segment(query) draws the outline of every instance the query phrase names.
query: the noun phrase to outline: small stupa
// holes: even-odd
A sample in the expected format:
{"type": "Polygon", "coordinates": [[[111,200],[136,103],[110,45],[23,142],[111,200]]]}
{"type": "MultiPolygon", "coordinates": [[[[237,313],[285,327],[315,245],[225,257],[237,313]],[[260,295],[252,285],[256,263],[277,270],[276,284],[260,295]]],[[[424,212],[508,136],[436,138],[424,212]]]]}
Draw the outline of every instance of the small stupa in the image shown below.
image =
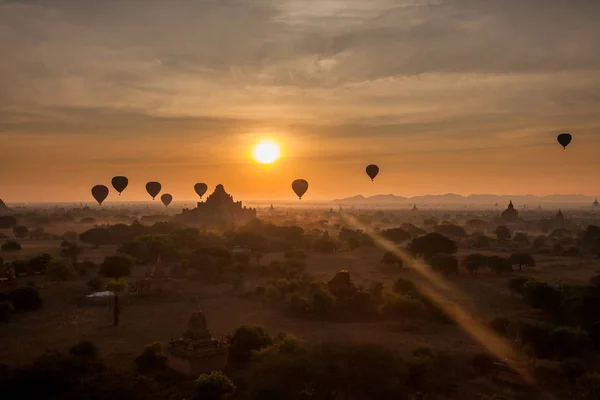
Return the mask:
{"type": "Polygon", "coordinates": [[[557,215],[555,216],[555,220],[561,222],[565,220],[565,217],[561,210],[562,209],[559,209],[557,215]]]}
{"type": "Polygon", "coordinates": [[[208,328],[206,317],[202,311],[196,311],[189,317],[187,328],[184,332],[182,337],[170,342],[168,352],[167,365],[172,369],[190,377],[197,377],[201,374],[223,369],[227,365],[228,352],[225,344],[213,338],[208,328]]]}
{"type": "Polygon", "coordinates": [[[417,204],[414,204],[412,209],[410,210],[413,212],[418,212],[419,210],[416,205],[417,204]]]}
{"type": "Polygon", "coordinates": [[[596,198],[592,206],[595,210],[596,209],[600,208],[600,204],[597,199],[598,198],[596,198]]]}

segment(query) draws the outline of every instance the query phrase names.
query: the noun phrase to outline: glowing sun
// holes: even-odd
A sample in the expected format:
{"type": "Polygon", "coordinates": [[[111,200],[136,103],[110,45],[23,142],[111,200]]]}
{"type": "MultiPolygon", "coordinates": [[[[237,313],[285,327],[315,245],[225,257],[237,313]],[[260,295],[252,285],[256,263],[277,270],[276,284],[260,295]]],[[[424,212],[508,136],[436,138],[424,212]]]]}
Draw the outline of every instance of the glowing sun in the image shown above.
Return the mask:
{"type": "Polygon", "coordinates": [[[280,147],[277,143],[270,141],[261,141],[254,146],[253,151],[253,158],[258,162],[262,164],[269,164],[273,163],[279,159],[280,155],[280,147]]]}

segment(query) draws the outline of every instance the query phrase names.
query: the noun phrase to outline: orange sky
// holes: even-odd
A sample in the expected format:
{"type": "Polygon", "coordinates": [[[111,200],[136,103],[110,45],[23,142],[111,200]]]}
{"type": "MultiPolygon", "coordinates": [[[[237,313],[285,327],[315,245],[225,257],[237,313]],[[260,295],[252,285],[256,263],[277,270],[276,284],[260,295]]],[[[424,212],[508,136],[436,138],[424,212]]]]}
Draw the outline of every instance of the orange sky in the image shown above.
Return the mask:
{"type": "Polygon", "coordinates": [[[157,179],[176,200],[194,199],[193,183],[206,181],[211,191],[219,182],[238,199],[295,199],[290,185],[295,178],[305,178],[311,185],[305,199],[316,200],[383,193],[407,196],[453,192],[467,195],[473,193],[539,194],[564,193],[600,194],[600,96],[600,53],[597,46],[599,2],[546,0],[490,2],[471,0],[425,1],[360,1],[348,0],[304,1],[294,0],[169,3],[157,1],[96,3],[48,0],[0,3],[0,43],[4,59],[0,66],[0,197],[6,201],[91,201],[90,190],[94,184],[109,184],[113,175],[127,175],[131,181],[123,200],[145,200],[144,183],[157,179]],[[281,143],[283,158],[269,167],[256,164],[250,157],[252,145],[263,138],[281,143]],[[556,133],[573,132],[574,141],[565,152],[556,142],[556,133]],[[370,182],[363,169],[371,162],[382,168],[375,182],[370,182]]]}

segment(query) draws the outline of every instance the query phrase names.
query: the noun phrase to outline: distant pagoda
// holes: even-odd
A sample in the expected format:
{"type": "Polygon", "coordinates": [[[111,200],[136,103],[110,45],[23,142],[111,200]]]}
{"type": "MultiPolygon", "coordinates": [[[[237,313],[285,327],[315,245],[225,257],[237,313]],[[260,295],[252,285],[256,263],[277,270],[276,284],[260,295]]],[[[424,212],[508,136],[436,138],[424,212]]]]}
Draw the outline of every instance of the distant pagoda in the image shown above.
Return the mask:
{"type": "Polygon", "coordinates": [[[218,184],[212,194],[208,196],[205,202],[198,202],[196,209],[184,209],[181,214],[176,217],[183,222],[216,223],[244,223],[256,218],[257,213],[256,209],[243,206],[241,201],[235,202],[232,196],[226,192],[222,184],[218,184]]]}
{"type": "Polygon", "coordinates": [[[418,212],[419,210],[416,205],[417,204],[414,204],[412,209],[410,210],[413,212],[418,212]]]}
{"type": "Polygon", "coordinates": [[[600,208],[600,204],[597,199],[598,198],[596,198],[592,206],[595,210],[596,209],[600,208]]]}
{"type": "Polygon", "coordinates": [[[565,217],[561,210],[562,209],[559,209],[557,215],[555,216],[555,220],[561,222],[565,220],[565,217]]]}
{"type": "Polygon", "coordinates": [[[518,221],[519,217],[519,213],[518,212],[514,207],[514,206],[511,199],[506,210],[502,212],[501,216],[502,220],[506,221],[507,222],[514,222],[518,221]]]}

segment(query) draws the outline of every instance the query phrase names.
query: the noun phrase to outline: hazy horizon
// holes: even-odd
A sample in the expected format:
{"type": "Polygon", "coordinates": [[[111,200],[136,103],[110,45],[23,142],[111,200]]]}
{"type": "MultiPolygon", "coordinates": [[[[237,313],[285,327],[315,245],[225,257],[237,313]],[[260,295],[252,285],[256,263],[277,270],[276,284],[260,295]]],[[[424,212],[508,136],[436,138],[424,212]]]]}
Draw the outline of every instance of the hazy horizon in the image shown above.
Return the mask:
{"type": "Polygon", "coordinates": [[[509,193],[513,194],[600,193],[600,134],[600,53],[598,49],[600,1],[520,0],[491,1],[469,0],[377,0],[369,2],[354,0],[290,0],[165,2],[159,1],[80,2],[61,0],[0,2],[0,40],[4,62],[0,63],[0,133],[3,155],[0,159],[0,198],[7,202],[93,201],[89,190],[96,184],[109,185],[113,175],[126,175],[131,183],[122,198],[145,201],[144,183],[157,180],[177,200],[194,198],[194,183],[222,184],[237,199],[296,199],[290,187],[292,180],[304,177],[311,185],[303,201],[392,193],[407,197],[425,194],[509,193]],[[252,146],[261,139],[271,139],[281,146],[282,158],[269,166],[258,164],[251,158],[252,146]],[[555,141],[559,132],[572,132],[573,143],[565,151],[555,141]],[[372,162],[382,169],[374,183],[369,180],[363,169],[372,162]]]}

